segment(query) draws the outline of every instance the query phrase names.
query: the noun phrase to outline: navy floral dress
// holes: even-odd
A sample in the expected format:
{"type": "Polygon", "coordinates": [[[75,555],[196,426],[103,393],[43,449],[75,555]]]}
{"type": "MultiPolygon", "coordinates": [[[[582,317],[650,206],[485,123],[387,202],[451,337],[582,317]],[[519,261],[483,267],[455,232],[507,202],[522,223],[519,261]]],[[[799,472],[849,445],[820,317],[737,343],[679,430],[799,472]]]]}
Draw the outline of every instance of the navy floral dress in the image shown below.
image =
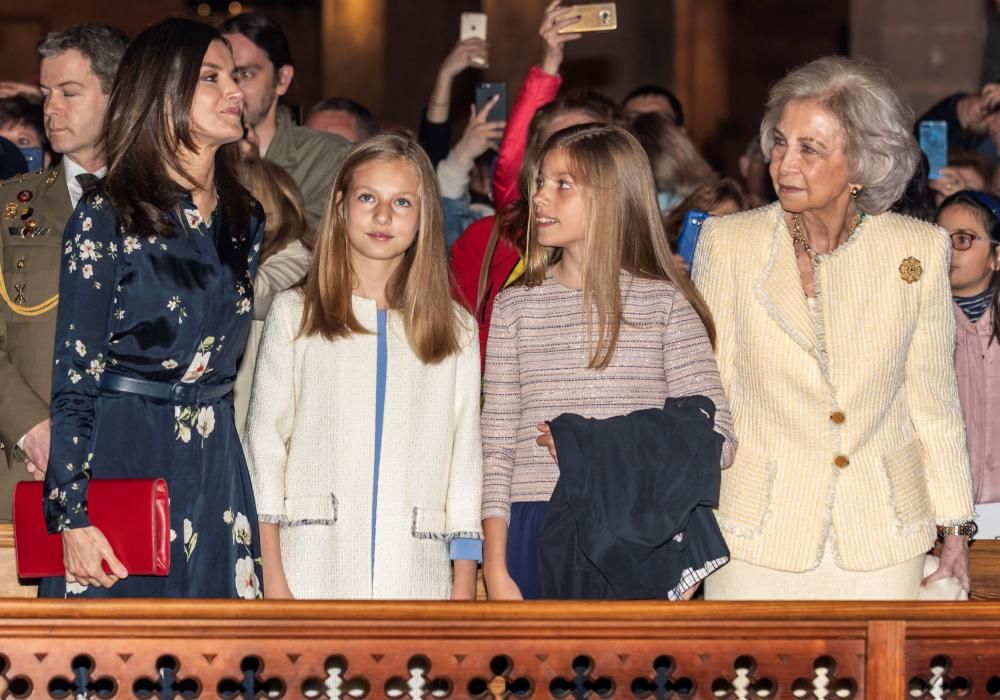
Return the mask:
{"type": "Polygon", "coordinates": [[[101,389],[102,376],[109,372],[157,382],[212,385],[233,382],[252,319],[253,282],[263,230],[263,215],[255,201],[248,231],[236,231],[226,222],[223,206],[205,221],[187,194],[172,214],[177,235],[167,238],[123,230],[106,196],[98,189],[82,198],[65,230],[57,323],[52,402],[52,440],[46,482],[46,515],[50,533],[88,525],[87,488],[89,478],[166,478],[170,495],[171,527],[171,569],[168,577],[131,576],[106,589],[66,583],[62,578],[44,579],[39,591],[42,597],[262,597],[258,523],[247,465],[235,429],[232,395],[187,406],[101,389]]]}

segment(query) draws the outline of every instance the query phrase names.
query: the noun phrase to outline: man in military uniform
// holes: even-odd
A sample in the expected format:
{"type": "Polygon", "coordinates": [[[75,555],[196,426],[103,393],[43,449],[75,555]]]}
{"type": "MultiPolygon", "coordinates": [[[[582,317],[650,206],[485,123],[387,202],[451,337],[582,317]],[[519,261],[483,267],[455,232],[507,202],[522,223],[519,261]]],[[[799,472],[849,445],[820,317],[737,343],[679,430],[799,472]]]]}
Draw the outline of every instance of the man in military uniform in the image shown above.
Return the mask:
{"type": "Polygon", "coordinates": [[[33,472],[40,479],[47,467],[50,435],[49,411],[59,275],[62,266],[62,233],[83,190],[106,171],[100,133],[113,79],[128,39],[122,31],[104,25],[88,24],[48,34],[38,49],[41,58],[40,81],[44,99],[45,131],[54,152],[64,155],[59,165],[0,183],[0,392],[0,505],[0,523],[10,521],[13,485],[33,472]]]}
{"type": "Polygon", "coordinates": [[[289,110],[278,105],[279,97],[287,92],[295,75],[287,37],[273,20],[258,14],[236,15],[223,23],[220,29],[231,44],[238,73],[239,86],[245,96],[244,120],[256,132],[262,156],[285,169],[290,174],[302,193],[310,225],[316,227],[321,217],[338,168],[351,144],[339,136],[296,125],[289,110]]]}

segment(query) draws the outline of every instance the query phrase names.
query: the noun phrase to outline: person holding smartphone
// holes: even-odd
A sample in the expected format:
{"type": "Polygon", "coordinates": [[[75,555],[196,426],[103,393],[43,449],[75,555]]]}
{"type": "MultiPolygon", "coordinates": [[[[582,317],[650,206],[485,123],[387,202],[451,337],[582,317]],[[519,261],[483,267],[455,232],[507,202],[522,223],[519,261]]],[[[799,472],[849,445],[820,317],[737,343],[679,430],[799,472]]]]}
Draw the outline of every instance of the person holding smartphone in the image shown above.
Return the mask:
{"type": "Polygon", "coordinates": [[[469,37],[460,39],[441,63],[433,89],[422,117],[419,129],[419,142],[425,150],[434,166],[447,157],[450,145],[450,132],[451,96],[454,81],[458,75],[470,68],[488,68],[488,45],[484,38],[469,37]]]}
{"type": "Polygon", "coordinates": [[[994,163],[1000,162],[1000,96],[1000,83],[986,83],[978,92],[953,94],[943,99],[933,106],[915,122],[915,130],[919,131],[921,122],[930,121],[944,121],[947,125],[947,141],[949,150],[982,152],[990,157],[994,163]]]}
{"type": "Polygon", "coordinates": [[[484,360],[494,297],[504,288],[517,279],[523,270],[522,259],[529,220],[528,203],[520,194],[530,191],[537,158],[547,138],[563,128],[584,123],[614,123],[621,120],[616,105],[592,94],[557,96],[562,80],[559,72],[564,56],[565,44],[580,38],[581,34],[562,31],[580,21],[572,7],[563,6],[555,0],[547,6],[538,30],[544,45],[542,63],[531,68],[513,105],[499,148],[494,175],[493,198],[497,215],[485,217],[471,224],[451,248],[451,268],[456,281],[456,296],[477,318],[480,332],[481,354],[484,360]]]}

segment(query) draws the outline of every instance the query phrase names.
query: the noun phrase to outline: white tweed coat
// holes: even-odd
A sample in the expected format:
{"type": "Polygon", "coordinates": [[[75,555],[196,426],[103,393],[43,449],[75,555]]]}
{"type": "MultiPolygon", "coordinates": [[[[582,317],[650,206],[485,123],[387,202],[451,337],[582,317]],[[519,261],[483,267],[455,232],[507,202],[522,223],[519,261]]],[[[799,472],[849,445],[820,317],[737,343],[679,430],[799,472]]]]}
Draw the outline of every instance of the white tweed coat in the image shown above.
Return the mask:
{"type": "Polygon", "coordinates": [[[804,571],[818,566],[827,538],[832,535],[837,563],[847,570],[876,570],[923,553],[935,542],[936,526],[973,517],[970,469],[953,359],[954,321],[949,283],[950,241],[943,229],[892,213],[867,217],[853,236],[829,255],[821,257],[816,270],[817,314],[813,317],[803,292],[792,243],[779,204],[706,222],[699,244],[692,277],[711,309],[718,331],[718,359],[723,384],[730,402],[739,446],[732,466],[723,472],[718,518],[734,558],[779,570],[804,571]]]}
{"type": "MultiPolygon", "coordinates": [[[[377,344],[376,334],[356,334],[329,342],[318,335],[297,338],[303,306],[299,289],[278,293],[266,320],[258,356],[244,445],[261,522],[278,522],[282,561],[292,593],[298,598],[381,599],[447,599],[451,587],[450,540],[457,537],[481,538],[482,455],[479,422],[480,391],[479,344],[473,319],[456,307],[463,320],[462,352],[434,365],[424,365],[410,349],[399,314],[390,312],[387,324],[387,376],[379,477],[373,569],[371,555],[377,344]]],[[[377,309],[373,301],[354,296],[354,312],[361,323],[375,331],[377,309]]]]}

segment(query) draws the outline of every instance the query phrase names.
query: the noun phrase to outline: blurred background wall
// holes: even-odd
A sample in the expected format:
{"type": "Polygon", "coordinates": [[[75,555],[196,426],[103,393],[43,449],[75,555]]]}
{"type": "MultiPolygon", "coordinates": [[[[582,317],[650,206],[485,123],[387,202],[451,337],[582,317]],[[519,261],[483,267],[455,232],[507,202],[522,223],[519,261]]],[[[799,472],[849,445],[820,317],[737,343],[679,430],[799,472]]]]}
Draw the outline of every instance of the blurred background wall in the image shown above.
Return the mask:
{"type": "MultiPolygon", "coordinates": [[[[618,99],[639,83],[654,82],[673,88],[685,105],[690,133],[717,167],[730,174],[739,154],[756,131],[768,86],[790,68],[827,53],[865,56],[887,67],[918,113],[948,93],[978,88],[987,16],[993,5],[983,0],[705,0],[618,0],[619,30],[588,36],[570,46],[564,66],[565,86],[596,88],[618,99]]],[[[432,87],[439,64],[457,39],[461,11],[483,11],[489,14],[490,69],[468,72],[456,80],[452,109],[463,125],[476,80],[506,80],[512,99],[527,69],[541,58],[541,43],[537,31],[545,0],[251,0],[247,2],[182,0],[0,0],[0,79],[33,80],[38,75],[34,46],[50,30],[89,20],[112,23],[133,34],[164,16],[181,14],[216,22],[235,12],[261,11],[277,19],[288,33],[297,65],[296,82],[287,100],[306,109],[322,97],[335,94],[351,97],[367,105],[386,124],[415,126],[432,87]]]]}

